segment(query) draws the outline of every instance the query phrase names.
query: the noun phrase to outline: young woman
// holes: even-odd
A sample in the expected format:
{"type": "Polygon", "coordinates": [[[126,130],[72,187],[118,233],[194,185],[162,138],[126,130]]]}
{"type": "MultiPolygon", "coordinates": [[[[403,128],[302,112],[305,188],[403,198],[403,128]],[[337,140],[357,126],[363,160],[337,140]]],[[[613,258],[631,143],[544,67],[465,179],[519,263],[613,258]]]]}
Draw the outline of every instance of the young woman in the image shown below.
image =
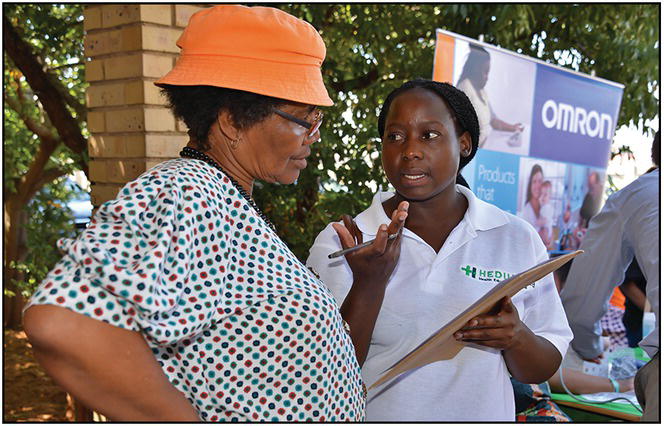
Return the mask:
{"type": "MultiPolygon", "coordinates": [[[[476,113],[467,95],[450,85],[424,80],[414,80],[391,92],[385,101],[378,120],[378,129],[382,139],[382,160],[384,172],[396,191],[376,194],[370,207],[352,220],[331,224],[320,233],[311,250],[307,264],[318,272],[341,306],[341,315],[348,322],[365,383],[370,386],[387,369],[492,288],[504,275],[517,273],[547,259],[546,250],[535,230],[524,221],[476,198],[472,192],[456,183],[461,168],[472,159],[478,146],[479,128],[476,113]],[[372,246],[347,254],[345,259],[328,260],[328,254],[375,237],[380,225],[385,251],[372,246]],[[394,231],[399,235],[394,240],[384,241],[387,233],[394,231]],[[406,227],[399,229],[396,225],[401,219],[406,227]]],[[[558,367],[572,337],[552,277],[548,276],[532,287],[522,290],[512,299],[502,299],[496,314],[477,316],[454,336],[467,344],[454,359],[433,363],[406,373],[369,393],[367,403],[367,421],[514,421],[515,409],[510,374],[524,383],[539,383],[551,377],[558,367]]]]}
{"type": "Polygon", "coordinates": [[[530,223],[537,228],[537,221],[540,216],[540,211],[541,207],[540,200],[542,184],[544,180],[542,167],[538,164],[534,164],[529,175],[526,193],[526,200],[522,211],[520,215],[523,219],[530,223]]]}

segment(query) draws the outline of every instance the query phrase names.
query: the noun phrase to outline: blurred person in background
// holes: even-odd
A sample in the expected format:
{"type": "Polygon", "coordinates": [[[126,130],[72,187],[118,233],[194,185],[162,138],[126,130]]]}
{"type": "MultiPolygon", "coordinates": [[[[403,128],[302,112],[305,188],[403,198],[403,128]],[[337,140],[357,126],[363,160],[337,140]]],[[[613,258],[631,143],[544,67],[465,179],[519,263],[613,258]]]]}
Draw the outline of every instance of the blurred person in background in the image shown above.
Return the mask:
{"type": "Polygon", "coordinates": [[[652,360],[638,371],[635,381],[635,393],[643,409],[642,421],[659,421],[660,391],[659,375],[660,367],[659,339],[660,317],[659,309],[660,293],[660,269],[659,246],[660,231],[659,200],[660,165],[661,152],[660,143],[660,132],[657,131],[652,146],[652,160],[656,168],[652,171],[641,176],[629,185],[609,197],[601,211],[590,220],[589,227],[580,248],[586,252],[574,260],[561,296],[567,317],[574,334],[571,346],[585,360],[599,362],[603,349],[599,321],[606,311],[609,299],[615,287],[621,284],[632,259],[636,259],[646,279],[646,296],[655,314],[655,328],[639,343],[652,360]]]}

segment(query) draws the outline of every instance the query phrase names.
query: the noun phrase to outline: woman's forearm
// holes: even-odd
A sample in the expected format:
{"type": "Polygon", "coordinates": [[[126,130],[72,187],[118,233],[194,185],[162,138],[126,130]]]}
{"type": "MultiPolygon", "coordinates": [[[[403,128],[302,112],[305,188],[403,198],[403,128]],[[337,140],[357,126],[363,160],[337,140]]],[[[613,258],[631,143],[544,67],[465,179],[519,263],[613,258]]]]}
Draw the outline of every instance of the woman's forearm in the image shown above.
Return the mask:
{"type": "Polygon", "coordinates": [[[626,297],[642,311],[645,309],[646,298],[645,293],[632,281],[630,281],[620,286],[620,289],[626,297]]]}
{"type": "Polygon", "coordinates": [[[36,358],[53,379],[68,392],[85,405],[115,421],[200,421],[196,411],[183,395],[168,380],[143,337],[137,332],[122,329],[71,311],[62,307],[47,305],[29,307],[24,316],[25,330],[33,347],[36,358]]]}
{"type": "MultiPolygon", "coordinates": [[[[562,368],[564,382],[569,391],[575,394],[587,394],[603,392],[615,392],[614,384],[606,377],[596,376],[583,373],[583,372],[567,368],[562,368]]],[[[560,378],[560,373],[558,370],[548,381],[552,391],[560,393],[565,393],[565,389],[562,385],[560,378]]],[[[633,377],[617,381],[620,392],[627,392],[633,389],[633,377]]]]}
{"type": "Polygon", "coordinates": [[[366,358],[377,318],[383,302],[385,291],[385,285],[380,285],[372,286],[361,283],[354,282],[349,292],[340,309],[341,314],[345,321],[349,324],[351,331],[351,336],[355,349],[358,363],[362,366],[366,358]]]}
{"type": "Polygon", "coordinates": [[[503,356],[510,372],[514,378],[523,383],[540,383],[545,381],[551,377],[556,371],[560,365],[562,358],[556,347],[545,338],[535,335],[531,330],[524,326],[523,331],[524,335],[517,344],[507,349],[503,350],[503,356]]]}

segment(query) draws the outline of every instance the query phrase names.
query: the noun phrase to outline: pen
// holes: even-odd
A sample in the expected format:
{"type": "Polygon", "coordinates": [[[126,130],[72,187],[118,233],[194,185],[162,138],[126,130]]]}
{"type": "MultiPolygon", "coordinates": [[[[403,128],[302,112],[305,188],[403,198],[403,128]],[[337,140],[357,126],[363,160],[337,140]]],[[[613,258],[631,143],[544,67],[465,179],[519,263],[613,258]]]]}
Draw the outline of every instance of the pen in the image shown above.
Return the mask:
{"type": "MultiPolygon", "coordinates": [[[[329,260],[330,259],[345,255],[346,254],[370,245],[376,240],[374,239],[349,248],[340,250],[332,253],[328,255],[329,260]]],[[[388,235],[388,240],[394,240],[398,235],[398,233],[388,235]]]]}

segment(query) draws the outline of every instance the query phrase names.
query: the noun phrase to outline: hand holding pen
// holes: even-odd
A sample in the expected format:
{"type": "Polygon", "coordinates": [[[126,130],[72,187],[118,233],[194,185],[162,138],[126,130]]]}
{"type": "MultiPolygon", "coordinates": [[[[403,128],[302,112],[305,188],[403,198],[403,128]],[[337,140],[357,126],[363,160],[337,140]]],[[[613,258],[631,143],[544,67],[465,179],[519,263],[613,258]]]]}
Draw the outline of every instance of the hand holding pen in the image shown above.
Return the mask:
{"type": "Polygon", "coordinates": [[[354,274],[354,279],[366,282],[386,284],[399,259],[402,232],[408,213],[408,202],[402,201],[392,215],[390,225],[381,225],[377,231],[376,238],[363,244],[363,238],[362,233],[350,216],[346,215],[342,217],[344,224],[332,224],[340,239],[342,247],[345,251],[345,257],[354,274]]]}
{"type": "MultiPolygon", "coordinates": [[[[374,243],[375,239],[374,239],[361,243],[352,247],[346,248],[332,253],[328,255],[328,258],[331,259],[342,256],[346,255],[347,253],[351,253],[365,247],[369,246],[374,243]]],[[[392,240],[399,236],[398,232],[388,235],[388,241],[392,240]]]]}

